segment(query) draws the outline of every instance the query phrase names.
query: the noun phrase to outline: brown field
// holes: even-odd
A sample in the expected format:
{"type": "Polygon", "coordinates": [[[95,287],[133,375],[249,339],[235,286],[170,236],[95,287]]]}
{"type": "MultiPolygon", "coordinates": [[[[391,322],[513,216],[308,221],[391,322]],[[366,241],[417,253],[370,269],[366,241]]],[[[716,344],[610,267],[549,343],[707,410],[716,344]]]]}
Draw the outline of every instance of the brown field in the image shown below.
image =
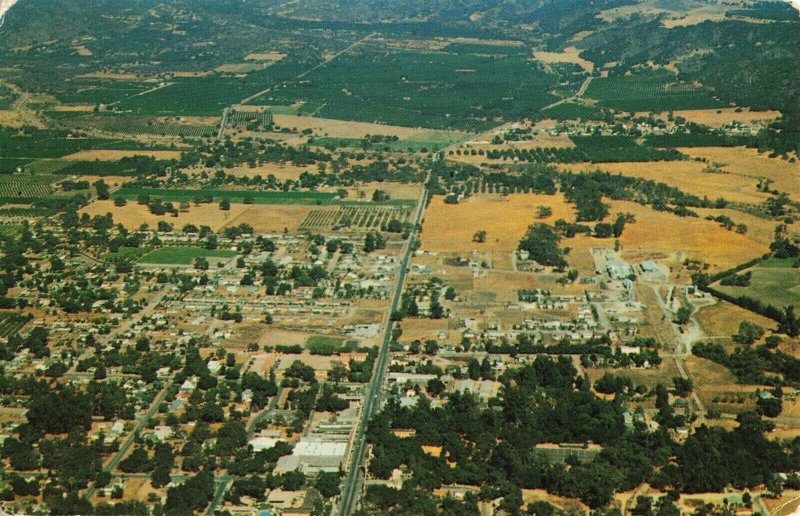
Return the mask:
{"type": "Polygon", "coordinates": [[[705,209],[699,208],[695,210],[702,219],[709,215],[724,215],[729,217],[737,224],[745,224],[748,229],[746,234],[755,240],[765,245],[769,245],[774,239],[774,231],[778,221],[764,219],[744,212],[732,209],[705,209]]]}
{"type": "Polygon", "coordinates": [[[304,116],[275,114],[273,118],[276,126],[295,129],[301,131],[309,128],[319,135],[342,138],[361,138],[367,135],[377,135],[396,136],[400,138],[421,138],[430,139],[431,136],[439,134],[451,136],[454,132],[385,125],[372,123],[347,121],[327,119],[304,116]]]}
{"type": "Polygon", "coordinates": [[[667,28],[681,27],[695,25],[708,21],[721,21],[726,18],[724,14],[720,13],[697,13],[679,17],[669,18],[662,20],[661,25],[667,28]]]}
{"type": "MultiPolygon", "coordinates": [[[[378,182],[374,182],[347,188],[348,193],[348,199],[351,200],[363,199],[368,200],[372,199],[373,193],[377,190],[381,190],[389,194],[391,199],[398,199],[415,200],[419,199],[421,192],[423,186],[419,183],[378,182]],[[360,196],[363,192],[363,197],[360,196]]],[[[320,188],[319,191],[328,191],[335,192],[341,187],[331,187],[329,188],[320,188]]]]}
{"type": "MultiPolygon", "coordinates": [[[[620,241],[626,251],[665,253],[669,254],[676,250],[682,251],[694,258],[709,264],[712,270],[726,269],[764,254],[768,249],[767,245],[750,235],[741,235],[733,231],[726,230],[717,223],[700,218],[682,217],[666,212],[659,212],[633,202],[621,201],[610,201],[611,213],[632,213],[636,219],[635,223],[627,225],[620,241]]],[[[575,238],[568,243],[573,248],[581,245],[581,238],[575,238]]],[[[584,241],[596,242],[596,239],[584,237],[584,241]]]]}
{"type": "Polygon", "coordinates": [[[757,150],[741,147],[733,148],[710,147],[706,148],[679,148],[681,152],[690,156],[704,158],[710,162],[725,163],[725,171],[742,176],[752,178],[767,178],[773,181],[771,188],[787,193],[796,201],[800,201],[800,162],[791,163],[777,158],[769,158],[767,153],[759,154],[757,150]]]}
{"type": "Polygon", "coordinates": [[[685,192],[702,197],[706,196],[713,200],[722,197],[729,201],[750,204],[758,204],[769,198],[768,194],[756,190],[758,179],[731,173],[702,173],[708,164],[695,161],[664,161],[660,162],[640,163],[635,162],[594,164],[560,164],[559,169],[576,173],[597,170],[601,170],[630,177],[639,177],[673,186],[685,192]]]}
{"type": "Polygon", "coordinates": [[[94,105],[85,104],[67,105],[58,105],[51,107],[52,111],[61,112],[93,112],[95,108],[94,105]]]}
{"type": "Polygon", "coordinates": [[[77,76],[80,78],[99,79],[110,80],[115,80],[130,81],[139,79],[143,76],[132,73],[122,73],[110,72],[96,71],[94,72],[88,73],[77,76]]]}
{"type": "Polygon", "coordinates": [[[302,332],[269,328],[261,334],[257,341],[260,346],[268,345],[272,346],[279,345],[304,345],[310,335],[310,334],[302,332]]]}
{"type": "Polygon", "coordinates": [[[146,206],[140,205],[132,201],[123,207],[116,207],[112,200],[97,201],[80,210],[80,214],[87,213],[91,216],[112,214],[114,223],[118,223],[129,229],[138,229],[142,223],[146,223],[152,228],[156,227],[159,221],[166,221],[179,229],[186,224],[205,225],[209,226],[212,230],[217,231],[230,223],[248,210],[257,207],[254,205],[232,204],[230,211],[223,211],[215,204],[210,205],[192,206],[188,212],[180,212],[177,218],[169,215],[159,216],[151,214],[146,206]]]}
{"type": "MultiPolygon", "coordinates": [[[[223,170],[226,174],[238,177],[251,177],[259,175],[265,178],[270,175],[274,175],[277,179],[282,181],[289,180],[297,180],[303,172],[309,172],[316,173],[317,169],[313,166],[300,166],[289,164],[274,164],[270,163],[254,167],[244,166],[238,166],[223,170]]],[[[205,171],[211,174],[215,173],[213,169],[200,168],[191,170],[194,172],[201,173],[205,171]]]]}
{"type": "Polygon", "coordinates": [[[247,61],[256,61],[277,62],[281,60],[287,56],[283,53],[273,52],[268,52],[266,53],[253,53],[246,55],[244,59],[247,61]]]}
{"type": "Polygon", "coordinates": [[[87,181],[93,183],[99,180],[103,180],[106,184],[113,188],[114,187],[119,187],[123,184],[131,179],[130,177],[122,176],[107,176],[87,175],[83,175],[78,178],[78,181],[87,181]]]}
{"type": "Polygon", "coordinates": [[[486,291],[494,293],[497,302],[517,302],[517,290],[543,288],[538,275],[531,273],[503,271],[491,271],[490,269],[485,277],[475,278],[473,281],[475,291],[486,291]]]}
{"type": "MultiPolygon", "coordinates": [[[[533,140],[515,142],[511,141],[500,144],[493,144],[490,141],[494,134],[489,134],[468,143],[460,145],[469,149],[484,150],[524,149],[529,149],[546,147],[563,148],[571,148],[575,146],[566,134],[554,136],[547,134],[541,134],[533,135],[533,140]]],[[[502,135],[503,131],[498,131],[497,134],[502,135]]],[[[458,156],[450,156],[450,158],[458,158],[458,156]]],[[[485,156],[479,156],[481,158],[486,160],[485,156]]]]}
{"type": "Polygon", "coordinates": [[[126,157],[141,156],[148,156],[156,159],[163,160],[179,159],[182,153],[178,151],[142,150],[84,150],[65,156],[60,159],[76,161],[92,161],[96,160],[103,161],[116,161],[126,157]]]}
{"type": "MultiPolygon", "coordinates": [[[[732,122],[736,122],[746,124],[754,123],[759,124],[777,119],[781,114],[777,111],[752,111],[745,109],[739,112],[734,108],[723,108],[717,109],[679,110],[671,112],[676,117],[683,117],[688,121],[716,128],[721,127],[732,122]]],[[[637,116],[647,116],[647,113],[638,113],[637,116]]]]}
{"type": "Polygon", "coordinates": [[[486,45],[507,46],[516,46],[518,47],[524,44],[520,41],[515,40],[493,39],[487,39],[463,37],[457,37],[447,40],[451,43],[462,43],[486,45]]]}
{"type": "Polygon", "coordinates": [[[594,70],[594,64],[590,61],[584,59],[579,56],[581,50],[573,46],[565,48],[561,53],[551,52],[534,52],[533,57],[537,60],[545,64],[554,63],[570,63],[577,64],[587,72],[591,74],[594,70]]]}
{"type": "Polygon", "coordinates": [[[701,308],[697,313],[695,317],[708,337],[729,337],[738,332],[739,322],[746,321],[757,324],[765,328],[771,328],[775,326],[775,322],[767,318],[749,311],[727,302],[719,300],[717,304],[710,306],[701,308]]]}
{"type": "Polygon", "coordinates": [[[506,196],[488,194],[471,197],[457,205],[447,205],[441,196],[434,197],[426,213],[421,236],[422,248],[429,251],[463,253],[471,251],[488,251],[493,250],[514,251],[530,225],[536,222],[554,223],[556,219],[574,220],[575,216],[573,206],[565,202],[563,196],[558,195],[554,196],[531,194],[513,194],[506,196]],[[554,215],[546,219],[536,219],[537,207],[543,205],[551,207],[554,215]],[[487,230],[487,241],[481,244],[472,242],[473,234],[479,230],[487,230]]]}
{"type": "Polygon", "coordinates": [[[650,389],[661,383],[665,385],[670,386],[674,377],[679,376],[679,372],[673,360],[666,359],[657,367],[644,369],[594,368],[590,368],[585,370],[592,384],[606,373],[629,377],[635,385],[644,385],[650,389]]]}
{"type": "Polygon", "coordinates": [[[11,110],[0,110],[0,126],[4,126],[16,128],[22,127],[24,125],[23,120],[18,112],[11,110]]]}
{"type": "Polygon", "coordinates": [[[250,205],[220,227],[232,226],[246,223],[252,226],[257,233],[279,233],[285,230],[291,231],[297,231],[301,223],[311,210],[325,210],[338,211],[339,207],[326,207],[306,205],[274,205],[250,205]]]}
{"type": "Polygon", "coordinates": [[[760,386],[738,384],[733,374],[725,367],[709,360],[694,356],[689,356],[685,362],[685,368],[694,385],[694,390],[705,406],[713,405],[726,413],[737,413],[743,410],[754,408],[756,402],[751,396],[760,386]],[[744,397],[744,403],[714,402],[715,396],[740,395],[744,397]]]}

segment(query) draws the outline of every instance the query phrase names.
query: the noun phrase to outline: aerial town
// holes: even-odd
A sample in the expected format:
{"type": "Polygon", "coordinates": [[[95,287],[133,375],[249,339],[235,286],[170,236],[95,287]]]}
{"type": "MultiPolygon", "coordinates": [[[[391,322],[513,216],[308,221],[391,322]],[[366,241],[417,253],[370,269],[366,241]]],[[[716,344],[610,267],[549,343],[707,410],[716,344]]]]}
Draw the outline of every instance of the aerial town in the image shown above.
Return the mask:
{"type": "Polygon", "coordinates": [[[794,514],[800,508],[800,195],[799,12],[788,4],[762,1],[571,0],[427,2],[398,0],[390,13],[375,1],[108,0],[92,9],[71,0],[0,2],[0,513],[11,514],[188,515],[671,515],[794,514]]]}

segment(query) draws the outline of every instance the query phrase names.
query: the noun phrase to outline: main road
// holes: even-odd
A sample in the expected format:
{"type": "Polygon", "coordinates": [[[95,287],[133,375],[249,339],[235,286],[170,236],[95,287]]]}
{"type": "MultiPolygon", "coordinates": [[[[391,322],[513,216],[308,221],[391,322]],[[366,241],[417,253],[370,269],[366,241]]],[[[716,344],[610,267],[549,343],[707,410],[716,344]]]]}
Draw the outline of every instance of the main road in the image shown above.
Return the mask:
{"type": "MultiPolygon", "coordinates": [[[[363,479],[361,467],[363,462],[366,448],[365,437],[366,429],[371,418],[380,406],[381,391],[390,354],[390,346],[394,324],[390,319],[387,323],[370,383],[368,384],[363,401],[363,405],[351,448],[346,475],[339,504],[339,514],[346,516],[352,514],[359,497],[359,488],[363,479]]],[[[396,311],[400,301],[409,264],[417,238],[417,231],[421,224],[428,196],[426,179],[421,196],[418,202],[414,226],[407,240],[402,257],[390,308],[390,314],[396,311]]]]}

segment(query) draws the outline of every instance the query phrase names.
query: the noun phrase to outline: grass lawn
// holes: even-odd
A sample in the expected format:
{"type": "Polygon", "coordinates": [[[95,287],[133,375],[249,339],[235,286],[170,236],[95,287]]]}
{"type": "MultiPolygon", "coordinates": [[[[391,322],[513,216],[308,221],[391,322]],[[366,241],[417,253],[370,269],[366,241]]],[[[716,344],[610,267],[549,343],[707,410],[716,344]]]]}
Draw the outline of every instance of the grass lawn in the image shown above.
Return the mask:
{"type": "Polygon", "coordinates": [[[145,264],[189,265],[193,263],[195,259],[200,257],[211,258],[230,258],[236,255],[236,252],[231,250],[211,250],[194,247],[166,247],[154,250],[142,257],[138,262],[145,264]]]}
{"type": "Polygon", "coordinates": [[[337,354],[343,349],[343,339],[333,337],[321,336],[310,336],[306,342],[306,346],[310,353],[317,355],[332,355],[337,354]]]}
{"type": "Polygon", "coordinates": [[[129,247],[121,247],[118,251],[114,252],[110,252],[103,255],[102,259],[106,261],[115,261],[121,259],[125,260],[133,258],[138,258],[148,252],[148,249],[129,247]]]}

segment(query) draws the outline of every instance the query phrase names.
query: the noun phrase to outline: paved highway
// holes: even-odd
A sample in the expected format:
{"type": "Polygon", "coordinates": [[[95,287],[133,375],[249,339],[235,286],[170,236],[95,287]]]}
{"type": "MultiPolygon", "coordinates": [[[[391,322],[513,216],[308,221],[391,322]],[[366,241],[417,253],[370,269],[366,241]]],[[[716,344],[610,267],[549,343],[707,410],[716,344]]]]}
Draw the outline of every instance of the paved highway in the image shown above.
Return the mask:
{"type": "MultiPolygon", "coordinates": [[[[365,436],[366,429],[372,416],[380,408],[380,395],[390,354],[389,350],[392,334],[393,324],[390,320],[386,326],[383,340],[379,352],[371,380],[366,390],[359,421],[351,449],[348,467],[342,490],[339,506],[339,515],[352,515],[358,501],[362,479],[361,467],[366,449],[365,436]]],[[[424,188],[418,204],[414,227],[406,243],[390,308],[390,314],[396,310],[400,301],[406,275],[416,239],[418,228],[421,223],[428,195],[427,188],[424,188]]]]}

